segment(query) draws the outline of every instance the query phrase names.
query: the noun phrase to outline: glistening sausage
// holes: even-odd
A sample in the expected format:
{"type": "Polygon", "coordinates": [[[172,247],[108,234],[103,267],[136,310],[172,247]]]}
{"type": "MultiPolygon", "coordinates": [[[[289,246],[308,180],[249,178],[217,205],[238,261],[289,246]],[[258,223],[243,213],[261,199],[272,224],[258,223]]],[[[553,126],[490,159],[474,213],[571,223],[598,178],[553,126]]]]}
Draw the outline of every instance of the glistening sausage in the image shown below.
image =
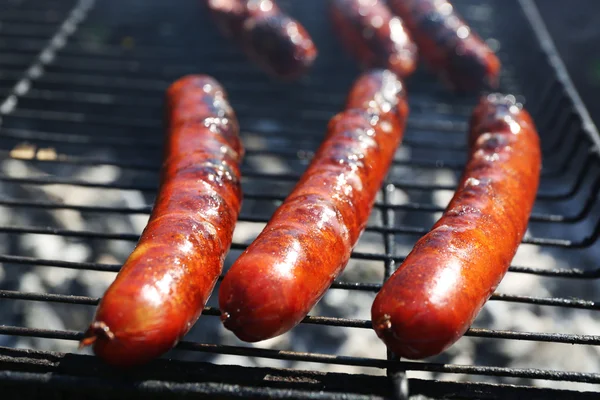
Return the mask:
{"type": "Polygon", "coordinates": [[[108,363],[122,367],[140,364],[159,356],[173,347],[189,330],[198,318],[221,272],[225,256],[231,244],[234,226],[240,210],[242,198],[239,167],[243,151],[238,135],[238,123],[225,92],[218,82],[209,76],[194,75],[184,77],[172,84],[167,93],[167,117],[168,133],[159,191],[152,213],[139,241],[99,304],[94,319],[81,342],[82,346],[93,345],[95,353],[108,363]]]}
{"type": "Polygon", "coordinates": [[[292,80],[307,72],[314,62],[317,56],[317,49],[307,31],[300,23],[284,13],[277,5],[274,0],[208,0],[207,5],[217,25],[224,35],[231,38],[237,42],[250,58],[271,75],[284,79],[292,80]]]}
{"type": "Polygon", "coordinates": [[[406,78],[415,71],[417,63],[417,48],[408,33],[401,19],[393,15],[385,3],[380,0],[329,0],[330,17],[335,30],[345,49],[357,59],[363,67],[370,68],[376,67],[389,69],[402,78],[406,78]]]}
{"type": "Polygon", "coordinates": [[[472,30],[461,18],[456,12],[450,2],[446,0],[389,0],[390,8],[403,20],[416,43],[421,57],[431,69],[439,75],[442,80],[452,88],[461,91],[475,91],[483,88],[490,89],[497,88],[500,68],[500,62],[494,53],[472,30]]]}
{"type": "Polygon", "coordinates": [[[403,83],[389,70],[373,70],[362,74],[355,82],[349,93],[345,110],[332,118],[328,125],[326,138],[319,148],[309,166],[291,193],[277,210],[254,242],[244,251],[225,276],[219,291],[219,300],[224,326],[244,341],[253,342],[267,339],[284,333],[299,323],[319,300],[348,262],[352,249],[365,227],[376,196],[402,137],[408,110],[403,83]]]}
{"type": "Polygon", "coordinates": [[[511,96],[492,94],[481,99],[474,111],[470,123],[470,135],[471,155],[455,194],[441,218],[425,236],[420,239],[402,264],[383,286],[372,306],[372,323],[377,334],[396,355],[407,358],[416,359],[435,355],[445,350],[464,334],[504,276],[526,230],[539,182],[541,163],[541,155],[538,134],[529,114],[517,104],[511,96]]]}

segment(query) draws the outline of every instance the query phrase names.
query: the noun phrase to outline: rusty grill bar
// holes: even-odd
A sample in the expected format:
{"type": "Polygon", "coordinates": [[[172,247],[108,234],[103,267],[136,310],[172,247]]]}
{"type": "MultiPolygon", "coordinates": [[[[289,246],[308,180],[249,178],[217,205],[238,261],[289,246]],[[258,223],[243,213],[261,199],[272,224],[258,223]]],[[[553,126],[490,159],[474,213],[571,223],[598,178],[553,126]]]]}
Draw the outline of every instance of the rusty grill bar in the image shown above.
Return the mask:
{"type": "MultiPolygon", "coordinates": [[[[341,108],[348,86],[358,71],[332,38],[319,0],[303,3],[280,1],[312,32],[320,47],[321,55],[310,77],[289,85],[270,82],[212,29],[211,22],[197,13],[197,2],[190,0],[166,7],[157,1],[0,0],[0,72],[1,160],[17,159],[40,170],[39,175],[0,173],[1,187],[38,188],[54,185],[109,191],[140,191],[148,204],[141,206],[84,205],[0,194],[0,206],[22,213],[67,210],[93,215],[149,215],[156,190],[163,134],[159,117],[164,89],[180,75],[196,72],[212,74],[225,85],[239,118],[247,150],[243,171],[245,207],[238,221],[263,225],[303,171],[323,135],[328,119],[341,108]],[[107,166],[119,168],[123,176],[107,183],[61,173],[63,167],[107,166]],[[14,146],[23,142],[62,149],[66,153],[49,159],[15,155],[14,146]],[[287,160],[291,171],[261,170],[250,162],[263,157],[287,160]],[[161,37],[151,26],[167,19],[171,32],[161,37]],[[118,32],[107,31],[104,43],[93,42],[104,23],[118,32]],[[111,149],[113,157],[98,157],[85,154],[96,148],[111,149]]],[[[0,382],[19,392],[52,389],[62,393],[86,393],[86,398],[110,398],[192,394],[220,398],[236,397],[336,399],[389,398],[406,396],[405,370],[468,375],[471,382],[408,379],[410,393],[440,398],[450,393],[467,398],[507,398],[521,394],[536,398],[593,398],[591,393],[485,383],[477,378],[483,376],[566,381],[599,384],[600,374],[545,369],[403,361],[381,355],[377,358],[257,348],[251,346],[183,341],[172,354],[193,352],[356,366],[388,370],[388,377],[226,366],[200,362],[161,360],[141,369],[124,381],[92,357],[0,347],[0,382]],[[265,380],[266,375],[280,379],[265,380]]],[[[503,64],[502,90],[516,94],[527,106],[536,120],[542,139],[544,162],[540,189],[524,245],[560,252],[561,257],[580,256],[596,244],[600,231],[600,213],[596,206],[600,189],[599,137],[561,62],[532,0],[519,0],[503,2],[455,0],[456,5],[483,37],[496,39],[503,64]]],[[[454,190],[455,185],[433,181],[426,174],[443,170],[458,177],[467,157],[464,139],[473,99],[454,97],[421,69],[408,83],[411,114],[404,143],[377,200],[366,234],[376,237],[381,251],[354,250],[352,259],[382,263],[385,280],[404,259],[403,247],[427,232],[432,218],[444,208],[420,198],[454,190]],[[413,194],[405,201],[394,200],[397,191],[413,194]],[[404,223],[404,215],[411,215],[426,222],[404,223]],[[404,147],[411,152],[407,158],[401,154],[404,147]]],[[[139,233],[63,228],[48,224],[15,225],[0,223],[0,233],[11,237],[34,234],[60,236],[91,243],[109,241],[137,242],[139,233]]],[[[600,346],[600,335],[534,332],[471,328],[465,336],[494,340],[521,340],[589,346],[600,346]]],[[[33,267],[50,267],[81,271],[118,272],[119,263],[79,262],[0,253],[0,261],[5,269],[27,270],[33,267]]],[[[67,293],[34,293],[0,287],[3,308],[20,301],[89,306],[97,305],[99,298],[67,293]]],[[[600,278],[600,266],[593,262],[559,268],[512,265],[509,272],[588,282],[600,278]]],[[[600,302],[583,298],[527,296],[496,293],[491,301],[594,311],[600,310],[600,302]]],[[[0,335],[77,341],[82,332],[0,324],[0,335]]],[[[369,320],[311,315],[302,324],[371,329],[369,320]]],[[[331,290],[377,293],[382,283],[336,281],[331,290]]],[[[234,241],[227,266],[248,243],[234,241]]],[[[209,305],[203,315],[219,316],[218,310],[209,305]]]]}

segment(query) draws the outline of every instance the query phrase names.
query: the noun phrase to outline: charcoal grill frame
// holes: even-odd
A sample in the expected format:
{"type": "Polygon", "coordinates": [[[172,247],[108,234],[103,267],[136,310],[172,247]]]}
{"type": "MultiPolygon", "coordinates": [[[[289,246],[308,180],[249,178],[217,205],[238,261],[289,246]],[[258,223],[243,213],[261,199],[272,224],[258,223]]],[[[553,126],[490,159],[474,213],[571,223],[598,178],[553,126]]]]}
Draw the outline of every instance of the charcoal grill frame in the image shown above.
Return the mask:
{"type": "MultiPolygon", "coordinates": [[[[85,394],[86,398],[140,398],[169,396],[223,398],[292,398],[323,399],[404,398],[408,387],[411,395],[419,394],[433,398],[593,398],[594,393],[557,390],[502,384],[443,382],[434,380],[406,379],[404,371],[420,370],[478,375],[509,376],[600,384],[600,374],[513,368],[452,365],[398,361],[390,353],[387,360],[280,351],[184,341],[177,346],[181,350],[367,366],[386,369],[389,377],[219,365],[208,363],[158,360],[133,372],[118,375],[91,356],[14,349],[0,347],[0,384],[10,393],[33,396],[43,393],[46,397],[73,398],[85,394]]],[[[559,200],[571,197],[583,186],[587,170],[599,164],[600,136],[572,82],[533,1],[516,0],[505,4],[507,10],[518,6],[538,47],[512,65],[523,74],[531,74],[537,78],[519,92],[528,100],[538,125],[550,132],[545,137],[545,151],[568,147],[562,160],[543,171],[546,176],[560,175],[562,170],[573,163],[571,157],[582,145],[590,148],[585,160],[579,167],[576,180],[571,189],[563,193],[540,192],[537,200],[559,200]],[[569,142],[563,133],[567,130],[588,140],[569,142]]],[[[386,190],[382,190],[376,209],[381,210],[382,226],[370,226],[367,231],[382,234],[385,251],[381,254],[354,252],[353,258],[384,262],[386,279],[403,258],[394,255],[395,235],[403,234],[422,235],[426,230],[394,225],[393,213],[398,210],[438,212],[440,208],[415,203],[391,204],[386,190]]],[[[540,341],[600,346],[600,336],[505,331],[471,328],[466,336],[540,341]]],[[[20,234],[25,233],[51,234],[71,237],[136,241],[139,235],[67,230],[50,227],[32,227],[0,226],[0,233],[20,234]]],[[[82,206],[0,198],[0,206],[37,209],[70,209],[79,211],[148,214],[151,207],[129,208],[82,206]]],[[[4,254],[0,256],[0,263],[28,266],[47,266],[117,272],[120,265],[70,262],[4,254]]],[[[21,178],[1,176],[2,183],[43,185],[59,183],[106,189],[136,189],[146,192],[156,191],[155,186],[124,184],[100,184],[55,177],[21,178]]],[[[33,88],[21,96],[18,84],[1,96],[8,99],[52,102],[70,94],[36,91],[36,71],[29,68],[26,73],[4,73],[0,79],[31,80],[33,88]]],[[[600,302],[568,298],[544,298],[495,294],[491,300],[594,310],[600,310],[600,302]]],[[[0,290],[0,299],[95,305],[99,299],[93,297],[0,290]]],[[[532,222],[569,223],[587,219],[600,191],[600,173],[579,212],[574,215],[533,213],[532,222]]],[[[545,276],[588,280],[600,278],[600,267],[546,270],[514,265],[510,271],[545,276]]],[[[14,326],[0,326],[0,335],[28,336],[78,341],[83,332],[36,329],[14,326]]],[[[94,0],[79,0],[56,33],[67,41],[94,6],[94,0]]],[[[580,240],[527,237],[523,243],[560,248],[582,248],[594,244],[600,231],[600,221],[591,234],[580,240]]],[[[62,115],[20,109],[6,101],[0,105],[0,115],[6,118],[61,119],[62,115]]],[[[306,318],[303,323],[370,329],[370,321],[312,316],[306,318]]],[[[156,128],[156,121],[113,119],[95,120],[94,124],[130,125],[141,128],[156,128]]],[[[376,292],[381,284],[336,282],[332,288],[376,292]]],[[[423,190],[454,189],[450,186],[409,184],[391,180],[386,183],[398,188],[423,190]]],[[[144,145],[157,147],[157,143],[137,138],[109,139],[108,144],[117,146],[144,145]]],[[[269,174],[253,172],[244,174],[250,178],[295,181],[300,174],[269,174]]],[[[443,123],[411,120],[408,128],[457,129],[458,124],[449,127],[443,123]]],[[[41,162],[83,165],[107,164],[102,160],[68,158],[64,160],[41,162]]],[[[110,165],[128,168],[155,170],[157,165],[114,160],[110,165]]],[[[1,127],[0,137],[23,139],[26,131],[1,127]]],[[[26,41],[13,44],[3,39],[0,31],[0,51],[24,49],[26,41]]],[[[70,49],[71,54],[58,45],[53,49],[56,57],[76,57],[78,49],[70,49]]],[[[285,193],[279,196],[246,194],[245,199],[283,200],[285,193]]],[[[408,164],[437,169],[437,162],[426,160],[411,160],[408,164]]],[[[290,128],[291,134],[305,133],[314,135],[324,129],[324,123],[320,130],[290,128]]],[[[243,213],[239,220],[265,223],[264,219],[243,213]]],[[[56,85],[71,77],[53,74],[56,85]]],[[[219,310],[207,307],[203,315],[216,316],[219,310]]],[[[289,148],[267,152],[293,155],[289,148]]],[[[512,20],[497,18],[509,30],[512,20]]],[[[60,142],[59,135],[48,134],[48,139],[60,142]]],[[[107,61],[102,68],[119,70],[107,61]]],[[[84,60],[72,68],[88,68],[84,60]]],[[[44,67],[44,60],[39,58],[32,63],[44,67]]],[[[459,171],[462,166],[458,163],[447,167],[459,171]]],[[[234,243],[232,249],[244,249],[245,245],[234,243]]],[[[257,90],[260,86],[249,84],[247,90],[257,90]]],[[[247,111],[241,106],[235,109],[242,115],[247,111]]],[[[100,144],[106,139],[97,136],[94,141],[100,144]]],[[[56,0],[56,4],[65,3],[72,0],[56,0]]],[[[15,13],[17,20],[27,13],[15,13]]],[[[420,145],[407,139],[404,144],[420,145]]],[[[127,85],[126,81],[117,81],[116,85],[127,85]]],[[[511,89],[511,82],[505,83],[504,87],[511,89]]],[[[140,84],[145,88],[153,82],[140,84]]]]}

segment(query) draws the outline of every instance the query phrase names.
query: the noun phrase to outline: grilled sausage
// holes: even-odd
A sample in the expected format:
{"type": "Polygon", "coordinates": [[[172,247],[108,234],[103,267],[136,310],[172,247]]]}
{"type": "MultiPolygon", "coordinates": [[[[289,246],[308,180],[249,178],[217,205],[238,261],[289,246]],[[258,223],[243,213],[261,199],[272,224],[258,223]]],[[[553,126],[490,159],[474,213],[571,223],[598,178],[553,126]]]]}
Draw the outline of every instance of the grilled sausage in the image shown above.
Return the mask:
{"type": "Polygon", "coordinates": [[[359,61],[362,66],[368,68],[386,68],[394,72],[401,78],[405,78],[412,74],[416,68],[417,62],[417,48],[405,28],[401,19],[391,13],[388,7],[381,0],[330,0],[329,7],[331,21],[338,36],[346,51],[359,61]]]}
{"type": "Polygon", "coordinates": [[[225,256],[231,244],[234,226],[240,210],[242,198],[239,167],[243,151],[238,135],[237,119],[220,84],[209,76],[193,75],[178,79],[167,91],[168,134],[159,191],[152,213],[136,247],[103,297],[97,309],[94,319],[81,342],[81,346],[94,345],[95,353],[110,364],[124,367],[144,363],[171,349],[189,330],[198,318],[221,272],[225,256]]]}
{"type": "Polygon", "coordinates": [[[470,136],[471,154],[456,192],[441,218],[425,236],[420,239],[402,264],[383,286],[372,306],[372,322],[376,333],[396,355],[407,358],[417,359],[435,355],[445,350],[464,334],[504,276],[526,230],[538,187],[541,164],[541,155],[538,134],[529,114],[509,96],[492,94],[480,100],[470,120],[470,136]]]}
{"type": "Polygon", "coordinates": [[[390,7],[404,22],[418,46],[420,56],[433,71],[437,73],[448,86],[459,91],[475,91],[483,88],[492,89],[497,88],[500,68],[500,62],[496,56],[491,50],[471,29],[454,10],[452,4],[446,0],[389,0],[390,7]]]}
{"type": "Polygon", "coordinates": [[[365,73],[356,80],[348,96],[346,109],[332,118],[328,125],[326,137],[293,191],[276,211],[264,229],[250,246],[244,251],[225,276],[218,292],[223,324],[242,340],[252,342],[264,340],[284,333],[299,323],[319,300],[348,262],[351,251],[365,227],[378,190],[391,163],[395,151],[401,140],[408,110],[402,82],[389,70],[373,70],[365,73]]]}
{"type": "Polygon", "coordinates": [[[317,50],[309,34],[301,24],[284,13],[273,0],[207,0],[208,7],[217,25],[224,35],[236,41],[246,53],[248,57],[273,76],[288,80],[294,79],[305,73],[312,65],[317,55],[317,50]]]}

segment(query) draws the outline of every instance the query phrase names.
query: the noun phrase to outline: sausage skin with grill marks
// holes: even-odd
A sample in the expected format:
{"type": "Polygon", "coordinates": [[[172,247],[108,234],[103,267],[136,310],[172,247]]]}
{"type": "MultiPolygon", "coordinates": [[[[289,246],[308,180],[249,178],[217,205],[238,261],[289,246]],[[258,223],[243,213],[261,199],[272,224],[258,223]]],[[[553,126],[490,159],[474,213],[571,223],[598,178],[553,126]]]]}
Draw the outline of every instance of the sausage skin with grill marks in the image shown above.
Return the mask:
{"type": "Polygon", "coordinates": [[[166,123],[168,131],[158,195],[148,222],[135,248],[100,302],[93,320],[80,346],[93,345],[94,353],[110,364],[123,367],[141,364],[161,355],[176,345],[198,319],[221,272],[225,256],[230,247],[234,228],[240,210],[242,198],[239,164],[243,155],[243,149],[238,134],[238,122],[221,85],[211,77],[203,75],[189,75],[174,82],[167,91],[166,123]]]}
{"type": "Polygon", "coordinates": [[[397,74],[401,78],[406,78],[413,73],[417,65],[417,48],[400,18],[393,15],[385,3],[380,0],[329,0],[329,7],[330,17],[336,33],[344,48],[365,68],[386,68],[397,74]]]}
{"type": "Polygon", "coordinates": [[[283,80],[293,80],[307,72],[314,62],[318,53],[315,45],[306,29],[297,21],[284,13],[277,5],[274,0],[207,0],[208,9],[221,32],[226,36],[232,39],[244,50],[248,57],[268,73],[283,80]]]}
{"type": "Polygon", "coordinates": [[[243,341],[256,342],[277,336],[289,330],[299,323],[319,300],[348,262],[352,249],[365,227],[376,196],[402,138],[408,109],[402,82],[389,70],[371,70],[362,74],[354,83],[347,98],[346,109],[332,118],[328,124],[326,136],[307,169],[291,193],[277,210],[257,238],[241,255],[224,277],[219,290],[219,301],[224,325],[243,341]]]}
{"type": "Polygon", "coordinates": [[[389,5],[393,12],[402,18],[413,38],[417,44],[420,56],[431,69],[451,88],[461,92],[477,91],[483,89],[497,89],[501,65],[499,60],[492,50],[482,40],[461,18],[456,12],[450,2],[446,0],[389,0],[389,5]]]}
{"type": "Polygon", "coordinates": [[[529,113],[515,102],[513,97],[495,93],[481,98],[471,117],[469,142],[471,153],[456,192],[440,220],[435,223],[431,231],[420,239],[401,265],[383,286],[372,306],[372,323],[377,334],[396,355],[411,359],[419,359],[438,354],[448,348],[465,333],[506,273],[526,230],[538,187],[541,167],[541,153],[538,135],[529,113]]]}

